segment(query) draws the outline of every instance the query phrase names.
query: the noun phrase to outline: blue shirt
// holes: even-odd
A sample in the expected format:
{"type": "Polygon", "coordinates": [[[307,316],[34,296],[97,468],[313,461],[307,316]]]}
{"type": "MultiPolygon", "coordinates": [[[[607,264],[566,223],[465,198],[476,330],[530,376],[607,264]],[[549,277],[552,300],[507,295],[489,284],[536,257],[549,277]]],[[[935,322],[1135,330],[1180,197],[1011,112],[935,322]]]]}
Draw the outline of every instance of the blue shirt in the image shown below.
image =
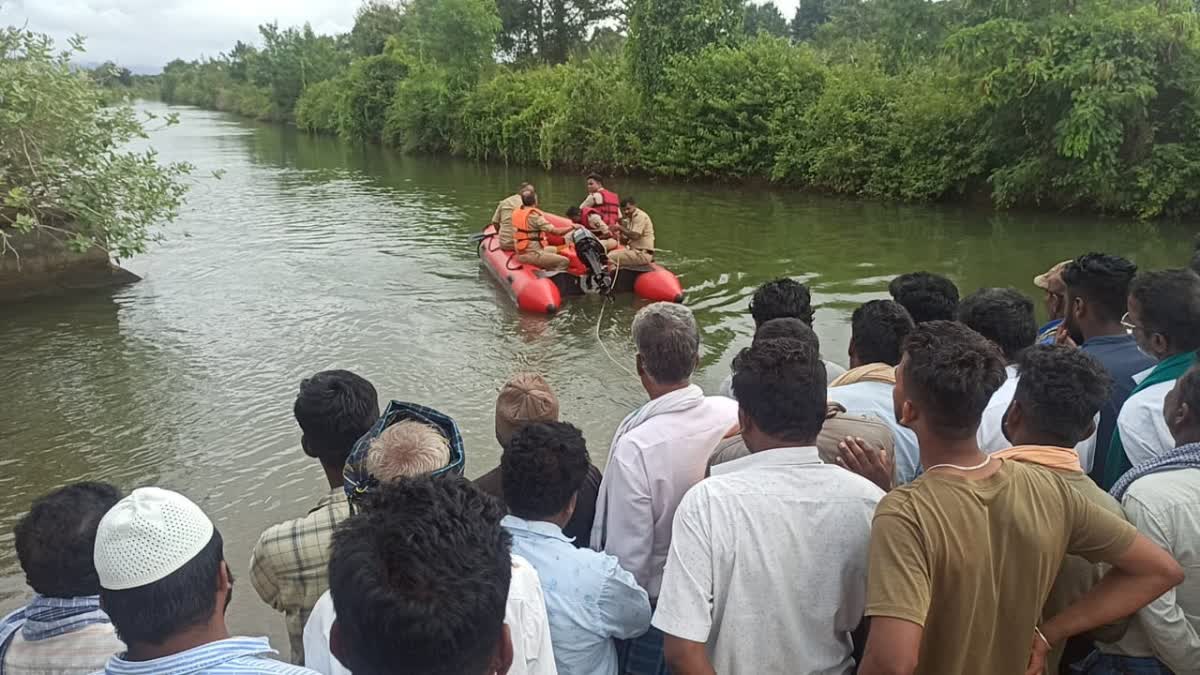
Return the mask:
{"type": "Polygon", "coordinates": [[[613,639],[628,639],[642,635],[650,626],[651,609],[647,592],[638,585],[633,575],[619,566],[616,557],[588,549],[577,549],[556,524],[543,521],[529,521],[510,515],[501,522],[513,537],[512,553],[526,559],[537,571],[545,598],[556,665],[560,675],[616,675],[618,671],[617,655],[613,639]]]}
{"type": "Polygon", "coordinates": [[[892,430],[895,442],[894,456],[895,462],[895,478],[897,487],[911,482],[923,472],[920,463],[919,446],[914,432],[898,423],[896,418],[893,397],[894,385],[870,380],[851,384],[829,388],[827,393],[828,399],[841,404],[848,413],[874,416],[885,424],[892,430]]]}
{"type": "Polygon", "coordinates": [[[187,675],[212,674],[245,675],[320,675],[315,671],[268,658],[277,652],[270,647],[267,638],[231,637],[168,656],[146,661],[126,661],[118,655],[111,658],[105,668],[105,675],[187,675]]]}
{"type": "Polygon", "coordinates": [[[1155,361],[1140,351],[1133,336],[1125,334],[1094,337],[1084,342],[1080,348],[1102,364],[1113,380],[1113,388],[1109,399],[1101,409],[1094,460],[1090,475],[1098,482],[1103,480],[1107,455],[1120,411],[1136,386],[1133,376],[1155,365],[1155,361]]]}

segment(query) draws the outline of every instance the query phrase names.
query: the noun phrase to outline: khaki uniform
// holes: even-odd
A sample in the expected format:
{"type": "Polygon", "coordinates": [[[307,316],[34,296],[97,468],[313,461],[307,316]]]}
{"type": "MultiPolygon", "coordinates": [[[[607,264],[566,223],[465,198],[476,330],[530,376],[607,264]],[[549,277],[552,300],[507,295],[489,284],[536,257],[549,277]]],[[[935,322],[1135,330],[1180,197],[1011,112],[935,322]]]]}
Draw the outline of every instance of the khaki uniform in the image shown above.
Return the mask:
{"type": "Polygon", "coordinates": [[[621,223],[626,230],[625,239],[625,249],[611,252],[608,257],[616,264],[624,267],[648,265],[654,261],[654,227],[652,221],[648,215],[640,209],[635,209],[633,216],[629,218],[622,218],[621,223]]]}
{"type": "Polygon", "coordinates": [[[498,205],[492,217],[490,223],[497,226],[499,243],[502,250],[514,250],[514,240],[512,218],[512,212],[522,206],[522,199],[520,195],[516,194],[502,200],[498,205]]]}
{"type": "MultiPolygon", "coordinates": [[[[539,237],[531,237],[527,247],[524,252],[517,255],[516,260],[521,263],[535,266],[550,271],[559,271],[567,269],[570,261],[567,257],[557,254],[557,249],[552,246],[543,246],[539,237]]],[[[541,233],[554,233],[555,227],[537,213],[530,213],[527,220],[527,225],[532,232],[541,233]]]]}

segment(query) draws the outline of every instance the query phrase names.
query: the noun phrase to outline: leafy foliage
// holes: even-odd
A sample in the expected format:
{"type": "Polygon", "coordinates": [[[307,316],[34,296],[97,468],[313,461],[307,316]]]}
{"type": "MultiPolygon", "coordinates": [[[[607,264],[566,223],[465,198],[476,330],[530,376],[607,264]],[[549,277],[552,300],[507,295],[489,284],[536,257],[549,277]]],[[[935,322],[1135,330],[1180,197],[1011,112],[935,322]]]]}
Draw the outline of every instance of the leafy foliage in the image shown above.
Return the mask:
{"type": "Polygon", "coordinates": [[[500,49],[518,62],[555,64],[565,62],[572,53],[577,53],[586,45],[589,29],[618,16],[617,0],[497,0],[502,28],[497,44],[500,49]]]}
{"type": "Polygon", "coordinates": [[[726,46],[735,45],[742,34],[743,0],[631,0],[627,54],[633,78],[645,95],[652,96],[662,85],[665,72],[672,58],[691,55],[711,45],[726,46]]]}
{"type": "Polygon", "coordinates": [[[401,34],[405,23],[405,8],[403,4],[394,0],[365,0],[356,13],[354,25],[348,36],[348,45],[354,55],[364,57],[382,54],[385,50],[390,39],[401,34]]]}
{"type": "Polygon", "coordinates": [[[56,52],[49,37],[9,26],[0,30],[0,167],[0,254],[11,251],[8,241],[11,232],[29,232],[36,229],[65,240],[78,251],[98,245],[124,258],[142,251],[154,236],[151,227],[175,219],[187,189],[181,179],[193,169],[185,163],[160,164],[153,151],[131,151],[124,148],[130,140],[147,136],[145,126],[129,105],[105,106],[102,94],[90,74],[74,70],[70,59],[83,51],[81,38],[74,38],[69,49],[56,52]]]}
{"type": "Polygon", "coordinates": [[[789,36],[790,30],[788,22],[773,2],[767,1],[759,5],[748,1],[744,8],[743,27],[746,35],[752,38],[762,33],[775,37],[784,38],[789,36]]]}

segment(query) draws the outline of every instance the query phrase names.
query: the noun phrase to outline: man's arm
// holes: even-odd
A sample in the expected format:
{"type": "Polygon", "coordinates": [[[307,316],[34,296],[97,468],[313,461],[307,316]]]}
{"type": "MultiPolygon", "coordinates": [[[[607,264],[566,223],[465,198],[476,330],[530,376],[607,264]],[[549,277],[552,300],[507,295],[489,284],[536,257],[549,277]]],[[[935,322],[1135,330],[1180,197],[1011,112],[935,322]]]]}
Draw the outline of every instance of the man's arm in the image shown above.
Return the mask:
{"type": "Polygon", "coordinates": [[[1096,505],[1072,489],[1068,491],[1070,501],[1068,515],[1072,519],[1068,552],[1083,556],[1094,562],[1106,562],[1114,566],[1098,584],[1074,603],[1040,626],[1041,635],[1032,634],[1033,648],[1027,673],[1034,674],[1043,672],[1045,656],[1051,645],[1059,644],[1069,638],[1131,615],[1183,581],[1183,570],[1170,554],[1133,529],[1129,523],[1096,505]]]}
{"type": "Polygon", "coordinates": [[[903,619],[881,616],[871,617],[869,624],[869,635],[862,664],[858,670],[858,675],[910,675],[916,670],[923,633],[923,626],[903,619]]]}
{"type": "Polygon", "coordinates": [[[621,567],[614,558],[609,558],[610,564],[601,592],[600,606],[605,624],[604,628],[609,636],[619,639],[630,639],[644,634],[651,624],[651,609],[647,592],[639,585],[633,575],[621,567]]]}
{"type": "MultiPolygon", "coordinates": [[[[1175,589],[1171,589],[1139,611],[1135,618],[1143,627],[1157,657],[1172,671],[1180,674],[1200,672],[1200,634],[1179,605],[1175,589]]],[[[1134,493],[1125,497],[1125,512],[1131,523],[1153,543],[1168,550],[1173,537],[1171,522],[1161,522],[1134,493]]]]}
{"type": "Polygon", "coordinates": [[[869,560],[866,614],[870,617],[869,631],[862,665],[858,671],[858,675],[910,675],[917,667],[926,619],[933,587],[919,524],[892,508],[889,498],[885,497],[878,507],[872,526],[869,560]]]}
{"type": "Polygon", "coordinates": [[[627,441],[620,441],[605,475],[605,481],[611,484],[606,488],[607,498],[607,512],[605,516],[603,551],[616,557],[623,568],[632,573],[640,586],[646,589],[652,574],[649,563],[654,546],[653,511],[649,485],[640,453],[629,447],[624,447],[627,441]]]}
{"type": "Polygon", "coordinates": [[[688,640],[671,635],[666,635],[664,645],[665,657],[671,673],[675,675],[716,675],[715,671],[708,658],[705,644],[688,640]]]}
{"type": "Polygon", "coordinates": [[[275,527],[270,528],[261,535],[251,554],[250,567],[250,573],[251,583],[262,600],[267,604],[278,611],[284,610],[279,601],[280,586],[272,560],[271,550],[273,546],[275,527]]]}
{"type": "Polygon", "coordinates": [[[503,202],[498,204],[492,216],[489,224],[494,226],[498,228],[501,222],[502,215],[501,213],[503,202]]]}

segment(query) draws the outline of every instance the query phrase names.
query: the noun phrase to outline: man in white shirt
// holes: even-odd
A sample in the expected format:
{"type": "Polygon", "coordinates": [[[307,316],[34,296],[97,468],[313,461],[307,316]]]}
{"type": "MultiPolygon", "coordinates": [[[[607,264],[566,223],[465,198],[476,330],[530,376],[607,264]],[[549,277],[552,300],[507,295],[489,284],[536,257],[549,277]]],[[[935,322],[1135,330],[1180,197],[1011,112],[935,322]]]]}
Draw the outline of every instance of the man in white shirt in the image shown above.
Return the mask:
{"type": "MultiPolygon", "coordinates": [[[[724,397],[708,397],[689,380],[699,361],[700,332],[690,309],[680,304],[661,302],[645,306],[634,318],[632,331],[637,350],[637,371],[651,400],[626,417],[614,435],[599,493],[591,539],[592,548],[613,555],[649,594],[652,605],[657,598],[668,553],[675,511],[685,492],[704,477],[709,457],[722,438],[737,431],[737,402],[724,397]]],[[[653,631],[627,645],[627,672],[656,671],[661,663],[661,633],[653,631]]]]}
{"type": "Polygon", "coordinates": [[[1135,339],[1139,349],[1157,361],[1153,369],[1133,377],[1138,384],[1118,415],[1116,432],[1110,446],[1103,486],[1109,488],[1131,467],[1150,461],[1173,447],[1174,443],[1163,417],[1163,402],[1176,381],[1195,362],[1200,343],[1200,277],[1188,269],[1169,269],[1140,273],[1130,288],[1127,316],[1121,321],[1135,339]]]}
{"type": "MultiPolygon", "coordinates": [[[[501,505],[460,476],[449,474],[402,479],[380,486],[367,500],[369,507],[358,512],[342,524],[334,534],[329,576],[336,616],[329,639],[332,654],[355,675],[382,675],[402,668],[405,672],[495,675],[529,671],[514,663],[514,641],[521,640],[524,623],[506,624],[506,608],[513,591],[509,582],[518,575],[509,550],[511,539],[500,523],[504,514],[501,505]]],[[[548,670],[536,671],[555,673],[552,654],[548,670]]],[[[315,610],[309,622],[319,616],[315,610]]]]}
{"type": "MultiPolygon", "coordinates": [[[[1038,330],[1032,301],[1014,288],[982,288],[962,300],[959,307],[959,321],[982,335],[1001,349],[1006,360],[1007,380],[992,396],[983,414],[977,434],[977,441],[981,450],[991,454],[1011,448],[1012,444],[1006,436],[1003,428],[1004,416],[1012,402],[1019,380],[1019,372],[1015,364],[1021,352],[1035,344],[1038,330]]],[[[1091,471],[1096,438],[1095,432],[1076,447],[1084,473],[1091,471]]]]}
{"type": "Polygon", "coordinates": [[[895,301],[878,300],[865,303],[852,314],[852,332],[849,351],[851,369],[837,379],[827,392],[830,402],[839,404],[850,414],[872,416],[880,420],[891,429],[895,441],[894,484],[898,486],[912,482],[920,473],[919,451],[915,435],[911,430],[899,424],[895,416],[893,393],[895,382],[894,367],[899,361],[904,340],[914,328],[914,321],[905,308],[895,301]]]}
{"type": "Polygon", "coordinates": [[[713,476],[688,492],[676,513],[671,549],[653,625],[666,633],[666,657],[673,673],[852,673],[854,666],[851,632],[861,623],[865,605],[867,559],[872,515],[884,492],[866,479],[837,466],[822,463],[814,443],[825,417],[825,373],[817,352],[799,340],[781,339],[757,342],[740,355],[734,386],[738,393],[740,426],[751,456],[713,467],[713,476]]]}
{"type": "MultiPolygon", "coordinates": [[[[368,447],[362,464],[375,483],[354,502],[360,509],[376,507],[370,497],[383,486],[410,478],[424,476],[446,467],[451,460],[451,450],[443,429],[414,419],[402,419],[385,429],[368,447]]],[[[511,658],[508,672],[517,675],[557,675],[551,645],[548,618],[538,576],[533,567],[518,556],[511,556],[511,583],[505,607],[504,622],[509,630],[511,658]]],[[[320,597],[304,628],[303,643],[305,660],[308,667],[325,675],[349,675],[350,671],[334,655],[331,632],[337,619],[336,602],[330,589],[320,597]]]]}
{"type": "Polygon", "coordinates": [[[1163,418],[1173,436],[1174,448],[1147,463],[1136,467],[1114,485],[1113,494],[1122,501],[1127,518],[1148,538],[1171,553],[1184,569],[1185,581],[1137,612],[1124,637],[1115,644],[1104,644],[1089,659],[1087,672],[1117,672],[1200,674],[1200,368],[1192,367],[1184,376],[1178,379],[1166,398],[1163,418]]]}

